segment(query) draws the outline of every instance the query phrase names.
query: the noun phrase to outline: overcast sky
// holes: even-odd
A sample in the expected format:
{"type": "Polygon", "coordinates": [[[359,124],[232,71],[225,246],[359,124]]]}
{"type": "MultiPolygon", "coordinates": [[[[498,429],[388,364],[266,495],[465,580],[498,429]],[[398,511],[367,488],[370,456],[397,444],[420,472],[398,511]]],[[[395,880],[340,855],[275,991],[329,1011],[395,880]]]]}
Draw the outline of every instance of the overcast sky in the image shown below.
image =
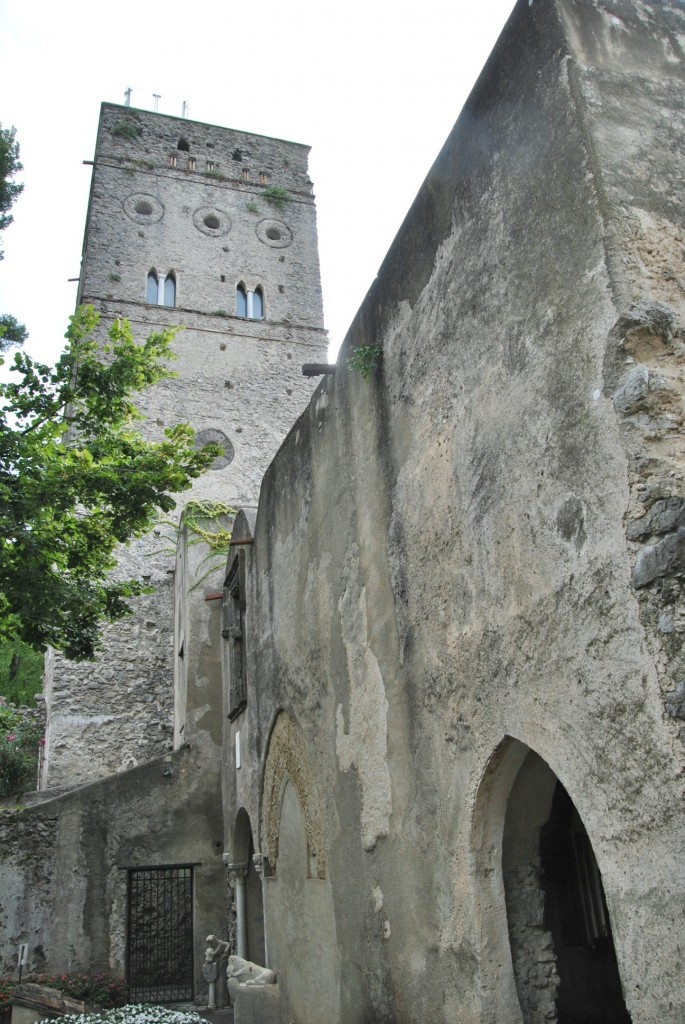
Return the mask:
{"type": "Polygon", "coordinates": [[[67,319],[74,305],[81,248],[91,170],[81,162],[93,156],[100,101],[124,102],[125,88],[132,87],[132,105],[154,110],[153,92],[160,94],[159,111],[179,116],[185,99],[192,119],[311,144],[310,171],[316,193],[325,318],[334,355],[416,193],[453,124],[513,6],[513,0],[351,0],[331,6],[320,0],[152,2],[125,0],[0,0],[0,61],[3,83],[0,122],[18,128],[25,189],[14,210],[15,222],[2,236],[6,259],[0,264],[0,312],[12,313],[27,324],[31,336],[29,348],[38,357],[52,362],[60,350],[67,319]]]}

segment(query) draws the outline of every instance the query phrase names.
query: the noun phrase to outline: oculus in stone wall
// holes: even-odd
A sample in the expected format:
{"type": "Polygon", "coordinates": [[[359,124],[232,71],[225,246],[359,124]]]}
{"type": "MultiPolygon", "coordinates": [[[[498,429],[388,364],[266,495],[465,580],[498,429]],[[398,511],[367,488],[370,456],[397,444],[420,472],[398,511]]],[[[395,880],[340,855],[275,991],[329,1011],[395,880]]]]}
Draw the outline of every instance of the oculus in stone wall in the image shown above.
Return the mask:
{"type": "Polygon", "coordinates": [[[220,430],[213,428],[207,428],[196,432],[195,437],[195,448],[199,450],[206,444],[213,443],[220,445],[223,449],[223,454],[215,458],[210,467],[211,470],[219,470],[224,468],[232,462],[234,457],[234,448],[229,438],[220,430]]]}
{"type": "Polygon", "coordinates": [[[264,244],[273,248],[284,248],[290,246],[293,238],[291,230],[286,224],[281,221],[273,219],[265,218],[258,222],[255,227],[255,231],[259,240],[264,244]]]}
{"type": "Polygon", "coordinates": [[[155,223],[161,220],[164,215],[164,207],[160,201],[152,195],[143,193],[134,193],[125,198],[122,205],[125,213],[131,220],[138,224],[155,223]]]}
{"type": "Polygon", "coordinates": [[[193,222],[196,228],[203,233],[210,236],[217,237],[227,234],[231,228],[231,221],[226,211],[215,207],[203,207],[196,209],[193,215],[193,222]]]}

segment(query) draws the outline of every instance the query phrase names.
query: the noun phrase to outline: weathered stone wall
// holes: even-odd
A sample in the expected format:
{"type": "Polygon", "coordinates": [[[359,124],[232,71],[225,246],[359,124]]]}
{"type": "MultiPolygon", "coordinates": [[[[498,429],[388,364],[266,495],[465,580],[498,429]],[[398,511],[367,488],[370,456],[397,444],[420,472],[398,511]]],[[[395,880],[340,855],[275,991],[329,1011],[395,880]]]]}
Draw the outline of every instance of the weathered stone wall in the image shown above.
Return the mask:
{"type": "MultiPolygon", "coordinates": [[[[502,841],[510,791],[528,751],[535,751],[567,791],[585,826],[601,871],[625,999],[634,1024],[677,1024],[685,1007],[679,948],[683,903],[683,749],[665,709],[680,709],[675,653],[679,615],[679,485],[681,374],[678,245],[683,219],[674,168],[681,162],[683,8],[676,1],[644,6],[639,0],[521,1],[405,221],[349,333],[336,376],[323,382],[266,473],[248,566],[248,706],[228,728],[225,779],[228,844],[239,807],[247,811],[262,852],[274,850],[274,813],[264,811],[271,729],[285,711],[306,749],[310,790],[321,795],[325,871],[317,884],[330,887],[340,968],[322,980],[322,1006],[335,999],[337,1021],[522,1022],[552,1012],[557,981],[539,905],[520,948],[512,950],[539,865],[515,864],[505,880],[502,841]],[[382,345],[382,365],[367,383],[343,359],[357,345],[382,345]],[[514,978],[527,956],[534,978],[514,978]],[[646,542],[632,524],[647,518],[646,542]],[[236,734],[240,733],[241,767],[235,764],[236,734]],[[505,887],[514,893],[507,922],[505,887]]],[[[289,864],[265,879],[265,917],[272,878],[285,888],[279,907],[311,935],[324,935],[325,909],[295,899],[316,876],[301,877],[308,813],[293,769],[281,781],[289,864]]],[[[266,948],[286,994],[309,984],[309,962],[291,957],[279,929],[266,948]]]]}
{"type": "Polygon", "coordinates": [[[21,811],[3,814],[0,823],[0,841],[3,853],[0,863],[0,969],[9,976],[15,972],[17,944],[29,942],[29,971],[104,970],[123,975],[125,967],[127,874],[123,867],[195,863],[195,945],[196,986],[203,991],[201,972],[205,935],[225,929],[225,891],[219,805],[216,801],[218,768],[202,750],[180,751],[105,781],[93,783],[21,811]],[[213,773],[217,780],[215,787],[206,785],[213,773]]]}
{"type": "MultiPolygon", "coordinates": [[[[307,172],[308,147],[103,103],[98,135],[78,301],[94,305],[102,315],[102,333],[117,316],[129,319],[138,337],[167,326],[184,325],[174,344],[176,378],[163,382],[140,397],[141,433],[157,440],[166,426],[187,421],[208,440],[221,440],[227,455],[178,499],[179,510],[187,500],[212,500],[235,506],[257,504],[261,477],[312,392],[312,381],[302,378],[301,363],[324,359],[327,340],[323,327],[314,202],[307,172]],[[146,304],[146,277],[153,267],[159,274],[175,273],[177,289],[176,308],[146,304]],[[265,318],[250,320],[235,316],[235,288],[241,280],[249,290],[262,286],[265,318]],[[287,199],[277,208],[264,197],[267,188],[282,188],[287,199]],[[133,125],[134,139],[115,133],[120,125],[133,125]],[[211,158],[220,177],[207,175],[207,160],[211,158]],[[196,158],[196,170],[188,170],[190,156],[196,158]],[[189,149],[176,149],[182,139],[189,149]]],[[[77,665],[58,657],[49,661],[46,682],[48,725],[42,788],[81,783],[138,764],[167,750],[173,738],[174,695],[173,690],[174,557],[178,517],[170,515],[155,534],[120,551],[120,572],[146,578],[156,592],[137,601],[135,616],[104,631],[103,653],[93,664],[77,665]]]]}
{"type": "MultiPolygon", "coordinates": [[[[221,589],[223,565],[207,573],[213,563],[207,545],[183,529],[179,538],[176,563],[186,588],[182,630],[187,668],[184,677],[184,700],[178,700],[177,749],[106,779],[78,787],[56,796],[36,794],[30,807],[0,815],[0,971],[12,973],[18,942],[29,942],[30,970],[103,969],[124,974],[126,960],[127,867],[195,865],[194,928],[195,993],[207,992],[201,973],[206,935],[227,933],[227,888],[222,856],[224,850],[221,796],[222,735],[221,696],[221,601],[205,601],[205,585],[215,592],[221,589]]],[[[84,752],[97,757],[96,740],[84,752]]],[[[87,729],[83,730],[85,744],[91,744],[87,729]]],[[[142,700],[143,688],[131,698],[142,700]]]]}

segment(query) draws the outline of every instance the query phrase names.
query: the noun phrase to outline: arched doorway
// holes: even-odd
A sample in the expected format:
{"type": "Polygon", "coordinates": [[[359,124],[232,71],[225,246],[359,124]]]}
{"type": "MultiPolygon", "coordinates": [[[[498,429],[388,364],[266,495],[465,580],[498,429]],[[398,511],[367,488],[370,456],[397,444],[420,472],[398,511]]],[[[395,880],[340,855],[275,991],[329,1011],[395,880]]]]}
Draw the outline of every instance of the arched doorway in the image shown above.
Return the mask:
{"type": "Polygon", "coordinates": [[[236,904],[238,943],[237,954],[260,965],[266,964],[263,898],[261,878],[255,867],[254,860],[255,849],[249,816],[243,808],[237,814],[234,830],[232,868],[236,893],[236,904]]]}
{"type": "Polygon", "coordinates": [[[554,1020],[559,1024],[631,1024],[623,997],[607,907],[599,871],[590,840],[572,800],[549,766],[534,751],[528,751],[516,774],[507,800],[502,841],[502,870],[513,971],[524,1024],[554,1020]]]}

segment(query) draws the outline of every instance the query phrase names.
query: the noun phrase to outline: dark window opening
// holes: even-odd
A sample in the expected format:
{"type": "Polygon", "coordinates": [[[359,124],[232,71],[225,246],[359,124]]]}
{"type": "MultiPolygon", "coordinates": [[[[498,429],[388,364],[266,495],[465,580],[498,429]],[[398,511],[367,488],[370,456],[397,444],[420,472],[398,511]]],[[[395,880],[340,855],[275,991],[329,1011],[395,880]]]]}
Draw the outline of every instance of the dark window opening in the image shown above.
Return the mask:
{"type": "Polygon", "coordinates": [[[173,307],[176,305],[176,281],[173,272],[170,272],[166,277],[164,283],[164,300],[163,304],[166,306],[173,307]]]}
{"type": "Polygon", "coordinates": [[[146,287],[146,302],[149,304],[158,304],[158,277],[155,271],[152,270],[148,273],[146,287]]]}
{"type": "Polygon", "coordinates": [[[239,553],[233,563],[225,581],[223,607],[223,624],[222,635],[229,645],[228,657],[229,685],[228,718],[233,721],[247,704],[246,672],[245,619],[244,580],[244,555],[239,553]]]}
{"type": "Polygon", "coordinates": [[[190,152],[190,145],[187,139],[181,137],[178,142],[177,146],[177,150],[186,152],[190,152]]]}

